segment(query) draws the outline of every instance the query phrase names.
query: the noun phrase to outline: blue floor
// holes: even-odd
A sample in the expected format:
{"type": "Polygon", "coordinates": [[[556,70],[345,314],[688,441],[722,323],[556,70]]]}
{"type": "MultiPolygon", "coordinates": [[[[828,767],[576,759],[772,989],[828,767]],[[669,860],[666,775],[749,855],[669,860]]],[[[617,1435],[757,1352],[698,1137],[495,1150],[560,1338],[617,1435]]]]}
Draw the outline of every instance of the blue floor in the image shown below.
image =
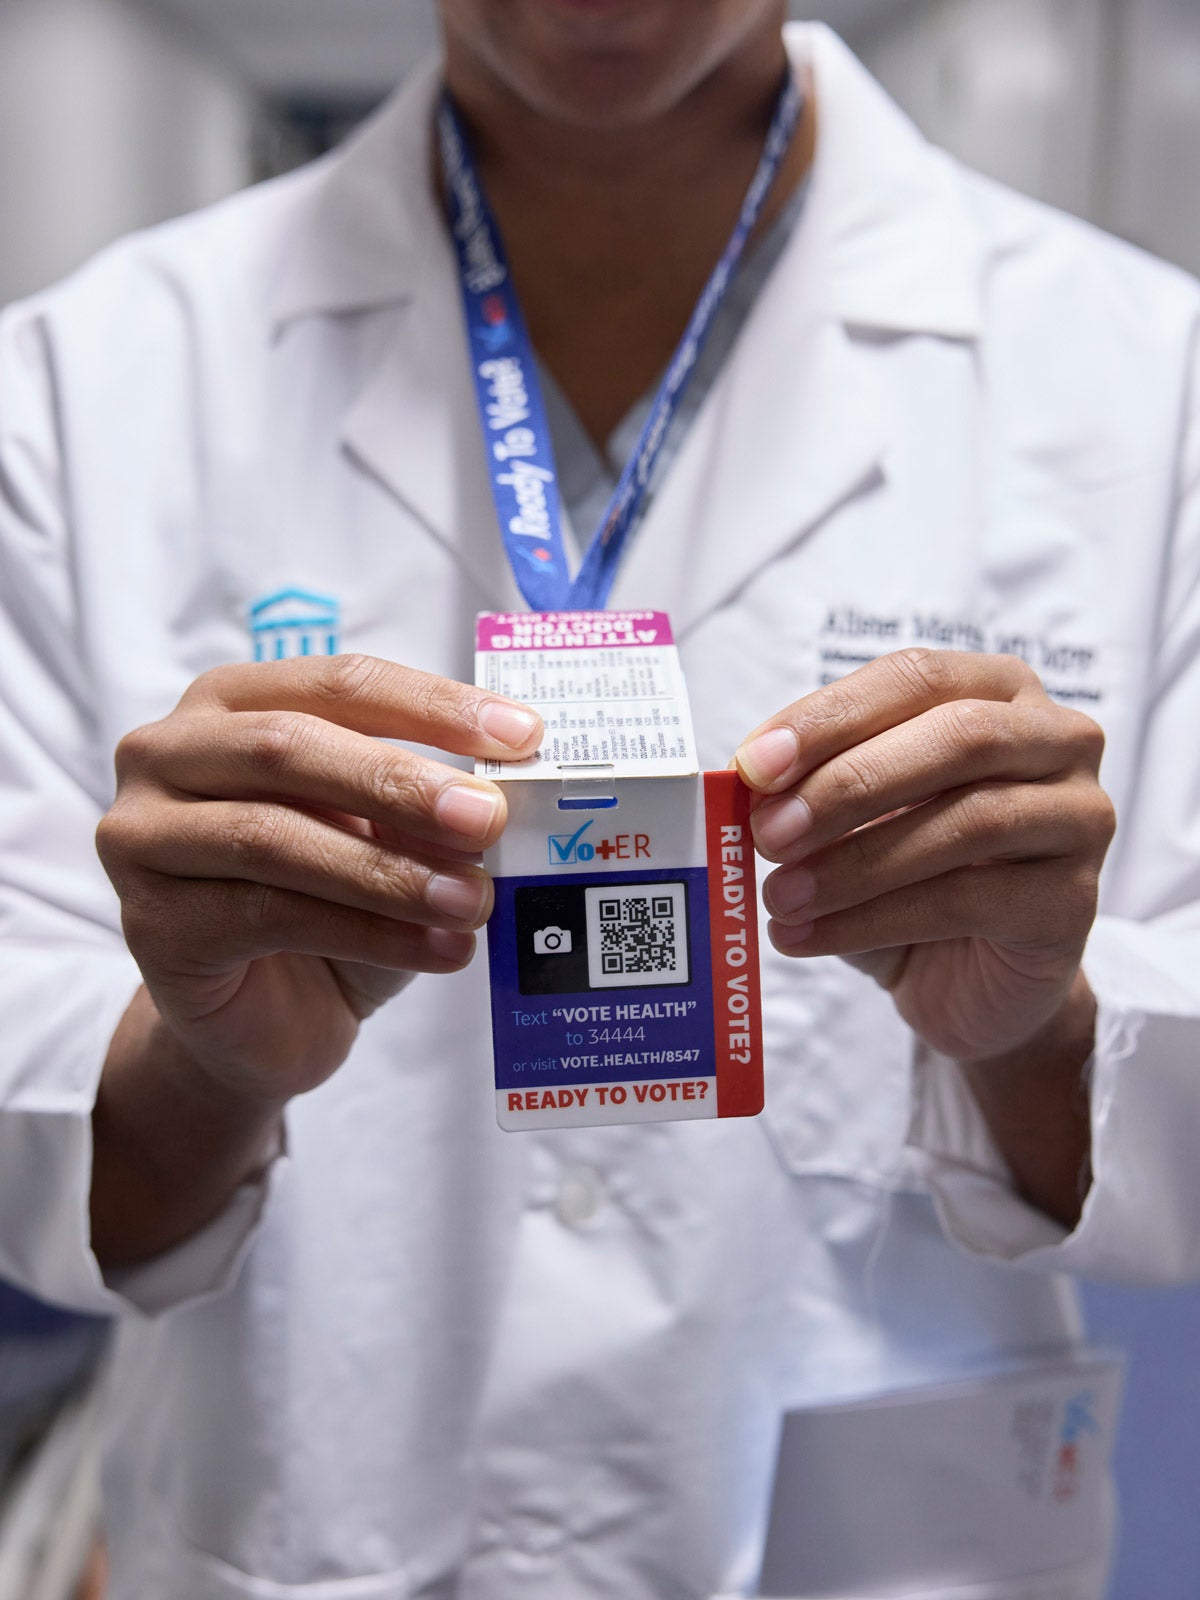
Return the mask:
{"type": "Polygon", "coordinates": [[[1091,1335],[1096,1342],[1124,1347],[1129,1361],[1123,1423],[1117,1451],[1117,1476],[1122,1505],[1122,1528],[1111,1600],[1200,1600],[1200,1288],[1146,1291],[1087,1286],[1085,1298],[1091,1335]]]}
{"type": "Polygon", "coordinates": [[[106,1325],[96,1319],[79,1317],[42,1305],[0,1280],[0,1489],[17,1465],[33,1439],[40,1433],[65,1395],[87,1380],[104,1346],[106,1325]]]}

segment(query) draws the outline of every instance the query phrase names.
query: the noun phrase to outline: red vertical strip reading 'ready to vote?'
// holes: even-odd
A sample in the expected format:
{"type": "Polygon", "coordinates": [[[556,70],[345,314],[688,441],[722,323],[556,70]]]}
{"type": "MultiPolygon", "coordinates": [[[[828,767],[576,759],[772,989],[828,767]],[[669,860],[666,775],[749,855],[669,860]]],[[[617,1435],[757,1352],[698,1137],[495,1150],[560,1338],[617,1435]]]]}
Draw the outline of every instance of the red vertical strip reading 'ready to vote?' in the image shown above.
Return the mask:
{"type": "Polygon", "coordinates": [[[749,822],[751,795],[732,770],[704,774],[717,1105],[718,1117],[756,1116],[763,1108],[763,1068],[755,854],[749,822]]]}

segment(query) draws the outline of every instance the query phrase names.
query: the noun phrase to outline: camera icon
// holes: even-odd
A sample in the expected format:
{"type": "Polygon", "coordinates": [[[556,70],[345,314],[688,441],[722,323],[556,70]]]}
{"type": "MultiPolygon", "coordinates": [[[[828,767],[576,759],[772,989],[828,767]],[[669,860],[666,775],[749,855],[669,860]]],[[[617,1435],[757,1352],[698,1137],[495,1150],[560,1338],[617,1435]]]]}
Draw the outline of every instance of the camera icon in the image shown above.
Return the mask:
{"type": "Polygon", "coordinates": [[[535,955],[557,955],[571,953],[573,948],[571,931],[552,925],[533,932],[533,951],[535,955]]]}

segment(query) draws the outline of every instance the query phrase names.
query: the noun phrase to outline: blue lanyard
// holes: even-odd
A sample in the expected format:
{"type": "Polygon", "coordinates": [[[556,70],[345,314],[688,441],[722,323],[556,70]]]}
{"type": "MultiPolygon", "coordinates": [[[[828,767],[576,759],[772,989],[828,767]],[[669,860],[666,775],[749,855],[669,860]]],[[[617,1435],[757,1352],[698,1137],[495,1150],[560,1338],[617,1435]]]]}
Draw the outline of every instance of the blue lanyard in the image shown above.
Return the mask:
{"type": "Polygon", "coordinates": [[[574,580],[570,578],[555,460],[533,350],[512,281],[499,230],[486,198],[464,132],[449,95],[443,94],[437,118],[452,235],[458,258],[474,380],[500,530],[519,589],[534,611],[604,610],[627,541],[645,511],[647,490],[684,392],[801,117],[805,100],[790,71],[776,104],[765,145],[734,230],[697,303],[653,403],[639,439],[574,580]]]}

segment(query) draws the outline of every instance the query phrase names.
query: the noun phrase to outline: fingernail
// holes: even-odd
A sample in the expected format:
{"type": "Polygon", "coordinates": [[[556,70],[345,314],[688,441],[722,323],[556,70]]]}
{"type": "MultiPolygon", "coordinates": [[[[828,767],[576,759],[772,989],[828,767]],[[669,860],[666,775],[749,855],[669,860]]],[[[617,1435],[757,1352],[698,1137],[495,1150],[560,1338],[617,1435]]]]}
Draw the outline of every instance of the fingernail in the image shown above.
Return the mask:
{"type": "Polygon", "coordinates": [[[769,730],[744,744],[737,753],[737,763],[747,782],[754,788],[766,790],[783,778],[796,764],[799,758],[799,744],[795,731],[784,727],[769,730]]]}
{"type": "Polygon", "coordinates": [[[442,790],[435,803],[435,815],[444,826],[465,839],[483,841],[491,832],[502,804],[501,797],[495,792],[476,786],[458,784],[442,790]]]}
{"type": "Polygon", "coordinates": [[[800,796],[787,796],[761,806],[752,814],[751,825],[756,844],[766,854],[779,855],[799,841],[812,825],[811,809],[800,796]]]}
{"type": "Polygon", "coordinates": [[[813,901],[816,890],[815,878],[812,872],[802,868],[796,868],[772,875],[764,886],[764,897],[769,911],[776,917],[791,916],[801,911],[813,901]]]}
{"type": "Polygon", "coordinates": [[[790,953],[805,943],[812,934],[815,923],[810,922],[802,925],[791,926],[778,923],[772,923],[769,930],[771,941],[775,948],[784,954],[790,953]]]}
{"type": "Polygon", "coordinates": [[[453,920],[473,925],[480,921],[488,898],[489,887],[486,878],[469,878],[439,873],[429,879],[425,892],[426,901],[434,911],[453,920]]]}
{"type": "Polygon", "coordinates": [[[474,955],[476,943],[474,934],[438,928],[432,928],[426,931],[426,944],[433,955],[459,967],[465,966],[474,955]]]}
{"type": "Polygon", "coordinates": [[[492,738],[514,749],[523,747],[540,727],[541,719],[537,713],[509,702],[495,700],[483,704],[478,713],[479,726],[492,738]]]}

